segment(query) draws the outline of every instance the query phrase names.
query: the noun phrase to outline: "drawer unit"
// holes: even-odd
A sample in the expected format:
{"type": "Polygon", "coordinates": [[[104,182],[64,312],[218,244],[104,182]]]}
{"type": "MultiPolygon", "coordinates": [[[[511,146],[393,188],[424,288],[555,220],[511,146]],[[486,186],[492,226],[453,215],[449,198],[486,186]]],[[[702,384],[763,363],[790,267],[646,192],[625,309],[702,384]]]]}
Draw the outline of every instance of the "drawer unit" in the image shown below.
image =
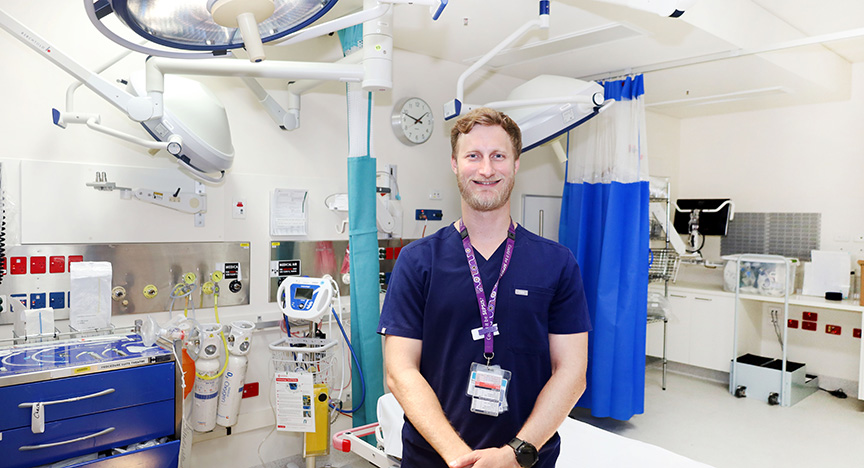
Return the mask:
{"type": "Polygon", "coordinates": [[[165,401],[141,405],[46,423],[44,433],[34,434],[29,426],[4,432],[0,447],[0,454],[6,468],[22,468],[31,467],[129,444],[174,434],[174,405],[172,400],[165,401]]]}
{"type": "Polygon", "coordinates": [[[180,405],[175,363],[171,352],[155,347],[144,347],[138,335],[98,337],[0,349],[0,466],[11,468],[31,467],[96,453],[102,454],[103,458],[77,465],[99,467],[121,466],[176,467],[178,448],[180,405]],[[169,443],[104,458],[113,449],[168,436],[169,443]]]}
{"type": "Polygon", "coordinates": [[[174,440],[160,445],[141,449],[135,451],[87,462],[76,464],[67,468],[128,468],[132,467],[141,468],[148,468],[152,467],[165,468],[177,468],[180,442],[179,440],[174,440]]]}
{"type": "Polygon", "coordinates": [[[174,362],[164,363],[114,371],[4,387],[0,387],[0,412],[3,416],[0,422],[0,430],[8,430],[20,427],[31,427],[32,402],[43,402],[43,417],[46,423],[88,414],[154,402],[174,399],[174,362]]]}

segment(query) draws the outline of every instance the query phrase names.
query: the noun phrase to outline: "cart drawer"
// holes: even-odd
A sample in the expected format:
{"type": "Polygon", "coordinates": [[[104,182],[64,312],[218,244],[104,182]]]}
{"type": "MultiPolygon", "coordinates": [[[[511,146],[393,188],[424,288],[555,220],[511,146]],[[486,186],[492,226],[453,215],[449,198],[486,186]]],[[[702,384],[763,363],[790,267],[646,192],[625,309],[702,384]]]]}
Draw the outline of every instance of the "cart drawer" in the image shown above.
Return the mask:
{"type": "Polygon", "coordinates": [[[129,468],[133,467],[142,468],[156,467],[161,468],[177,468],[180,444],[179,439],[156,446],[149,447],[126,453],[70,466],[69,468],[129,468]]]}
{"type": "Polygon", "coordinates": [[[0,387],[0,430],[6,431],[12,429],[25,427],[30,431],[32,407],[19,405],[42,401],[45,424],[60,420],[142,404],[174,399],[175,387],[174,362],[168,362],[138,367],[32,383],[0,387]],[[73,401],[63,401],[79,397],[88,397],[73,401]]]}
{"type": "Polygon", "coordinates": [[[0,458],[6,468],[22,468],[35,466],[116,447],[174,434],[174,404],[173,399],[159,402],[46,423],[45,432],[40,434],[33,434],[29,426],[3,432],[0,441],[0,458]]]}

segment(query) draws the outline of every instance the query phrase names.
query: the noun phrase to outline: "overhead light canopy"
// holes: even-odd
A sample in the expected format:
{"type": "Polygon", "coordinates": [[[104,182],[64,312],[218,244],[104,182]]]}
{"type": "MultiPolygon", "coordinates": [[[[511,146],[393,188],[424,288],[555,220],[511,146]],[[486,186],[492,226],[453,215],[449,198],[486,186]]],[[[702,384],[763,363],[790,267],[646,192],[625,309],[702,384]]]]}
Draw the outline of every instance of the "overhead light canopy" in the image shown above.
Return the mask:
{"type": "MultiPolygon", "coordinates": [[[[168,47],[190,50],[219,51],[244,47],[244,40],[239,27],[227,27],[220,24],[227,21],[217,21],[221,9],[226,11],[225,1],[212,0],[108,0],[108,4],[120,20],[136,33],[150,41],[168,47]]],[[[272,4],[273,12],[256,24],[262,43],[278,39],[303,28],[320,18],[334,6],[338,0],[241,0],[227,3],[232,4],[248,4],[257,22],[270,7],[260,5],[266,3],[272,4]]],[[[231,9],[240,13],[243,8],[230,5],[231,9]]]]}
{"type": "Polygon", "coordinates": [[[513,89],[508,96],[508,100],[501,103],[493,103],[491,107],[506,107],[502,104],[509,103],[512,108],[504,110],[519,125],[522,132],[523,152],[531,149],[553,139],[574,128],[597,114],[604,102],[604,89],[600,84],[567,77],[551,75],[540,75],[513,89]],[[518,105],[524,102],[537,103],[526,105],[518,105]]]}

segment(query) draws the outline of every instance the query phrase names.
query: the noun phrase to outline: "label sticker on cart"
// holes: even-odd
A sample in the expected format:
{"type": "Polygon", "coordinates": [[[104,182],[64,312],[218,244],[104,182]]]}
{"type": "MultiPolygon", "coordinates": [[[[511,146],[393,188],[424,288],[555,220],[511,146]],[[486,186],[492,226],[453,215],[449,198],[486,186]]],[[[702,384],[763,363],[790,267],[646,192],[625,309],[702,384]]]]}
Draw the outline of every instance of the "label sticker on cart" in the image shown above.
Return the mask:
{"type": "Polygon", "coordinates": [[[44,433],[45,429],[44,414],[44,409],[43,402],[36,402],[32,404],[31,411],[31,429],[32,433],[37,434],[44,433]]]}

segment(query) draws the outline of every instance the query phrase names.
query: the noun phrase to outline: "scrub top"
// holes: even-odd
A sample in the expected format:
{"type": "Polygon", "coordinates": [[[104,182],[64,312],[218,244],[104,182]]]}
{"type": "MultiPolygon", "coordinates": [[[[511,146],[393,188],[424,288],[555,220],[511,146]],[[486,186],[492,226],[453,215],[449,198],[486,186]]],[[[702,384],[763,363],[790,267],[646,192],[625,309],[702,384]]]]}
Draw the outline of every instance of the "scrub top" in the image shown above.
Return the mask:
{"type": "MultiPolygon", "coordinates": [[[[481,316],[460,234],[451,224],[430,236],[416,241],[403,248],[392,272],[379,323],[378,333],[422,340],[420,370],[436,394],[448,419],[466,443],[476,449],[504,446],[513,438],[527,419],[541,390],[551,375],[551,364],[548,335],[582,333],[590,330],[591,326],[579,268],[571,251],[563,246],[517,226],[512,260],[505,274],[500,280],[494,320],[500,333],[494,337],[494,357],[491,363],[512,372],[507,399],[509,410],[495,417],[470,412],[471,397],[466,394],[471,363],[485,363],[483,341],[472,339],[471,330],[481,328],[481,316]]],[[[403,468],[447,466],[407,419],[403,429],[403,468]]],[[[506,242],[487,260],[475,253],[487,301],[499,276],[506,242]]],[[[557,434],[540,449],[540,459],[535,467],[553,467],[559,448],[559,439],[557,434]]]]}

